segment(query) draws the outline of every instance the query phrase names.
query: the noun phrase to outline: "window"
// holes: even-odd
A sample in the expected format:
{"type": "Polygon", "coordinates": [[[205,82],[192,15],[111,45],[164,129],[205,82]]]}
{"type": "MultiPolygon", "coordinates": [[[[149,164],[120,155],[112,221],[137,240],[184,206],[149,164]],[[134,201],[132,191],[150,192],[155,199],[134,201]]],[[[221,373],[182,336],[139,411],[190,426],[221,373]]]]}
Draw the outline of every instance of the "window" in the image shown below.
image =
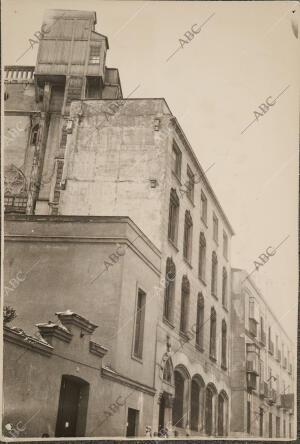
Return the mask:
{"type": "Polygon", "coordinates": [[[205,275],[206,255],[206,240],[203,232],[200,233],[199,246],[199,265],[198,274],[199,278],[205,281],[205,275]]]}
{"type": "Polygon", "coordinates": [[[223,254],[224,258],[228,259],[228,237],[226,233],[224,231],[223,234],[223,254]]]}
{"type": "Polygon", "coordinates": [[[272,438],[272,413],[269,412],[269,438],[272,438]]]}
{"type": "Polygon", "coordinates": [[[280,417],[278,416],[276,416],[276,438],[279,438],[280,436],[280,417]]]}
{"type": "Polygon", "coordinates": [[[204,300],[203,295],[199,292],[197,303],[197,312],[196,333],[196,344],[199,348],[203,349],[204,328],[204,300]]]}
{"type": "Polygon", "coordinates": [[[212,266],[211,285],[211,294],[216,297],[217,297],[217,271],[218,263],[217,256],[215,252],[213,252],[212,255],[212,266]]]}
{"type": "Polygon", "coordinates": [[[188,179],[187,188],[187,193],[186,193],[189,199],[193,202],[194,200],[194,188],[195,180],[194,175],[188,165],[187,168],[187,175],[188,179]]]}
{"type": "Polygon", "coordinates": [[[226,322],[223,318],[222,323],[222,348],[221,361],[221,365],[223,369],[227,369],[227,327],[226,322]]]}
{"type": "Polygon", "coordinates": [[[172,259],[168,257],[166,265],[166,284],[164,302],[164,318],[171,322],[173,321],[173,308],[174,300],[175,282],[176,270],[175,265],[172,259]]]}
{"type": "Polygon", "coordinates": [[[218,220],[215,214],[213,214],[213,238],[218,244],[218,220]]]}
{"type": "Polygon", "coordinates": [[[247,433],[250,434],[251,430],[251,405],[250,401],[247,401],[247,433]]]}
{"type": "Polygon", "coordinates": [[[181,175],[181,153],[175,141],[173,141],[172,152],[172,170],[179,179],[180,179],[181,175]]]}
{"type": "Polygon", "coordinates": [[[183,254],[185,259],[190,263],[191,261],[192,238],[192,230],[193,224],[191,216],[189,211],[187,210],[185,214],[184,236],[183,247],[183,254]]]}
{"type": "Polygon", "coordinates": [[[180,331],[184,333],[188,330],[188,322],[189,306],[190,286],[188,279],[186,275],[184,275],[182,280],[181,299],[181,305],[180,326],[180,331]]]}
{"type": "Polygon", "coordinates": [[[210,328],[210,357],[215,360],[216,358],[216,312],[213,306],[211,309],[210,328]]]}
{"type": "Polygon", "coordinates": [[[201,192],[201,218],[204,223],[207,224],[207,199],[202,190],[201,192]]]}
{"type": "Polygon", "coordinates": [[[259,431],[260,437],[263,437],[263,424],[264,412],[263,408],[259,408],[259,431]]]}
{"type": "Polygon", "coordinates": [[[100,46],[92,45],[90,48],[89,60],[89,64],[99,64],[100,62],[100,51],[101,47],[100,46]]]}
{"type": "Polygon", "coordinates": [[[39,125],[38,124],[36,125],[32,128],[31,137],[31,143],[32,145],[36,145],[37,144],[39,128],[39,125]]]}
{"type": "Polygon", "coordinates": [[[225,307],[227,307],[227,272],[225,267],[223,267],[222,280],[222,305],[225,307]]]}
{"type": "Polygon", "coordinates": [[[138,293],[136,311],[135,335],[134,346],[134,356],[141,359],[142,358],[144,330],[145,314],[146,294],[140,289],[139,288],[138,293]]]}
{"type": "Polygon", "coordinates": [[[169,358],[166,362],[163,372],[163,380],[169,383],[171,383],[172,379],[173,368],[171,360],[171,358],[169,358]]]}
{"type": "Polygon", "coordinates": [[[169,210],[169,220],[168,233],[168,237],[176,246],[177,242],[178,227],[179,207],[179,199],[175,190],[176,189],[171,189],[170,197],[169,210]]]}

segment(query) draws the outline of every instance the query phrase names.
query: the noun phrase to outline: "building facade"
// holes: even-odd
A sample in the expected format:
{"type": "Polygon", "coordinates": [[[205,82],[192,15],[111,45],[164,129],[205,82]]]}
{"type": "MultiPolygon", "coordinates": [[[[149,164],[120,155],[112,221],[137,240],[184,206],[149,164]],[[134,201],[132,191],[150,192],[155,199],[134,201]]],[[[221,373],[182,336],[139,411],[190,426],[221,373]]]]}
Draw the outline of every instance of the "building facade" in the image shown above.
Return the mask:
{"type": "MultiPolygon", "coordinates": [[[[107,419],[97,427],[98,416],[86,409],[86,428],[82,436],[145,436],[146,427],[155,435],[174,437],[193,436],[230,436],[232,415],[236,412],[232,397],[233,335],[231,309],[231,242],[233,230],[187,139],[164,99],[123,99],[119,75],[116,69],[106,67],[107,38],[95,31],[96,13],[84,11],[52,10],[45,14],[35,67],[6,66],[5,89],[5,210],[6,214],[5,303],[17,309],[16,325],[32,335],[32,326],[55,313],[73,312],[98,325],[93,333],[96,343],[107,351],[103,354],[97,381],[82,375],[82,380],[98,393],[96,414],[107,419]],[[28,269],[40,259],[43,266],[10,292],[11,282],[26,264],[28,269]],[[100,263],[103,274],[97,278],[100,263]],[[115,412],[106,414],[112,404],[115,412]]],[[[40,436],[42,429],[54,437],[57,429],[53,419],[51,424],[43,424],[33,432],[33,425],[26,436],[40,436]]],[[[79,374],[58,368],[59,385],[75,379],[79,374]]],[[[8,400],[7,418],[12,418],[14,402],[24,402],[24,384],[19,397],[8,400]]],[[[59,393],[55,393],[54,403],[59,412],[59,393]]],[[[43,340],[47,342],[45,330],[39,328],[43,340]]],[[[7,389],[6,399],[14,395],[7,389]]],[[[79,414],[72,412],[74,423],[79,414]]],[[[7,337],[16,334],[8,330],[7,337]]],[[[65,422],[58,416],[58,424],[65,422]]]]}
{"type": "Polygon", "coordinates": [[[236,436],[272,438],[293,438],[295,434],[294,399],[296,391],[294,346],[251,278],[244,270],[232,269],[232,306],[231,310],[232,324],[232,365],[231,370],[232,410],[231,433],[236,436]]]}

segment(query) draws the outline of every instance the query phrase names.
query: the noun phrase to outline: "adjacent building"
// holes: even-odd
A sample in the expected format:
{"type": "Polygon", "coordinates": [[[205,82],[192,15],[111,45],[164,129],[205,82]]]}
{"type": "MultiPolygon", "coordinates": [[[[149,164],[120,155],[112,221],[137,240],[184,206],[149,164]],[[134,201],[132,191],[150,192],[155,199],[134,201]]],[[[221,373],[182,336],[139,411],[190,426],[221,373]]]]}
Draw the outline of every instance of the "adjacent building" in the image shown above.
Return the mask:
{"type": "Polygon", "coordinates": [[[253,281],[244,270],[232,269],[232,304],[231,308],[232,330],[232,357],[231,372],[232,408],[231,433],[236,436],[272,438],[293,438],[295,432],[294,399],[296,391],[294,346],[253,281]]]}
{"type": "MultiPolygon", "coordinates": [[[[232,431],[239,432],[236,415],[243,410],[235,386],[238,380],[245,391],[246,370],[235,380],[235,348],[231,346],[236,329],[236,318],[231,316],[231,239],[234,232],[183,131],[164,99],[123,99],[118,70],[106,67],[107,38],[95,31],[96,13],[84,11],[50,10],[44,17],[36,67],[9,66],[5,68],[5,114],[6,118],[5,191],[6,233],[5,283],[6,289],[21,269],[28,277],[12,291],[5,290],[5,303],[17,309],[16,325],[32,338],[32,326],[37,323],[43,347],[54,347],[51,337],[70,343],[64,353],[73,361],[76,348],[84,347],[99,351],[99,372],[92,375],[82,369],[90,363],[91,355],[82,354],[84,361],[66,368],[49,348],[49,358],[57,364],[52,396],[44,387],[44,395],[51,405],[51,420],[46,416],[34,429],[34,422],[23,436],[39,437],[41,433],[60,436],[145,436],[146,425],[155,434],[174,436],[229,436],[232,431]],[[65,318],[71,314],[82,323],[93,323],[93,345],[88,345],[84,328],[79,335],[86,343],[70,340],[65,318]],[[61,405],[81,393],[78,384],[89,388],[91,403],[85,390],[86,408],[67,412],[73,420],[61,416],[61,405]],[[60,391],[68,385],[69,398],[60,391]],[[51,320],[48,328],[44,327],[44,321],[51,320]],[[53,313],[58,313],[58,321],[53,320],[53,313]],[[28,271],[37,263],[30,276],[28,271]]],[[[9,391],[10,377],[9,372],[5,382],[5,421],[14,419],[14,404],[26,402],[26,384],[16,394],[9,391]]],[[[17,327],[7,327],[5,335],[10,347],[17,327]]],[[[28,353],[23,365],[37,371],[39,360],[30,361],[28,353]]],[[[6,352],[7,360],[11,366],[14,353],[6,352]]],[[[24,347],[24,339],[14,342],[14,347],[24,347]]],[[[37,353],[42,346],[32,348],[30,353],[37,353]]]]}

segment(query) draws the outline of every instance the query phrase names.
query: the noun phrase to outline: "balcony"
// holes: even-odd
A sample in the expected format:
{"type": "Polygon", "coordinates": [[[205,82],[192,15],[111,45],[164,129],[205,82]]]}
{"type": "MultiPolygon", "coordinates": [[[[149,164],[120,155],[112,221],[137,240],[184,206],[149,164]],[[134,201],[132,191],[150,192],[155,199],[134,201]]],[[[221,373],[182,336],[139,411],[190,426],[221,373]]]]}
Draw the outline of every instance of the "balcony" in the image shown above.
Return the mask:
{"type": "Polygon", "coordinates": [[[263,398],[267,398],[268,396],[269,391],[268,388],[268,384],[265,382],[260,382],[260,397],[263,398]]]}
{"type": "Polygon", "coordinates": [[[257,380],[256,382],[257,375],[255,373],[247,371],[247,389],[250,393],[254,390],[256,390],[257,386],[257,380]]]}
{"type": "Polygon", "coordinates": [[[283,359],[283,368],[286,369],[287,367],[287,359],[285,356],[283,359]]]}
{"type": "Polygon", "coordinates": [[[281,362],[281,351],[279,350],[277,350],[276,360],[279,362],[281,362]]]}
{"type": "Polygon", "coordinates": [[[269,390],[268,397],[267,401],[269,405],[274,405],[276,403],[277,397],[277,393],[275,389],[271,388],[269,390]]]}
{"type": "Polygon", "coordinates": [[[252,336],[256,337],[257,335],[257,324],[255,320],[251,318],[249,318],[249,331],[252,336]]]}
{"type": "Polygon", "coordinates": [[[274,342],[273,344],[272,340],[269,340],[269,354],[274,355],[274,342]]]}
{"type": "Polygon", "coordinates": [[[262,330],[261,329],[260,342],[263,346],[266,346],[266,333],[262,330]]]}
{"type": "Polygon", "coordinates": [[[5,66],[4,69],[4,81],[7,83],[33,83],[34,81],[34,73],[35,67],[33,66],[5,66]]]}
{"type": "Polygon", "coordinates": [[[252,373],[258,376],[258,365],[256,360],[247,360],[246,369],[247,369],[247,373],[252,373]]]}
{"type": "Polygon", "coordinates": [[[286,410],[289,410],[293,411],[294,409],[294,394],[284,394],[280,395],[280,407],[286,410]]]}

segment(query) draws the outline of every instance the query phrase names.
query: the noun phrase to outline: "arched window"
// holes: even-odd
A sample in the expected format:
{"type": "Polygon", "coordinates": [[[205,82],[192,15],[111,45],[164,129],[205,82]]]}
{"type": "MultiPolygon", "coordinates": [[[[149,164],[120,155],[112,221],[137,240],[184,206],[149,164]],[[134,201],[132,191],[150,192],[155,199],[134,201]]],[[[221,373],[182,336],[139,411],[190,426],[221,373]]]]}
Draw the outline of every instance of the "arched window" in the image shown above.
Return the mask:
{"type": "Polygon", "coordinates": [[[213,306],[211,309],[210,328],[210,357],[214,360],[216,360],[216,312],[213,306]]]}
{"type": "Polygon", "coordinates": [[[227,368],[227,327],[226,322],[223,318],[222,323],[222,347],[221,360],[221,364],[222,368],[226,370],[227,368]]]}
{"type": "Polygon", "coordinates": [[[182,280],[181,297],[181,306],[180,327],[180,331],[185,333],[188,329],[188,322],[189,306],[190,286],[188,278],[184,275],[182,280]]]}
{"type": "Polygon", "coordinates": [[[172,411],[172,420],[173,426],[183,428],[187,425],[188,421],[188,417],[187,417],[190,407],[188,403],[188,399],[186,395],[190,382],[190,377],[185,367],[179,365],[174,370],[174,376],[175,394],[173,406],[172,411]]]}
{"type": "Polygon", "coordinates": [[[223,267],[222,280],[222,303],[224,307],[227,307],[227,272],[225,267],[223,267]]]}
{"type": "Polygon", "coordinates": [[[204,300],[203,295],[199,292],[197,303],[197,315],[196,344],[199,348],[203,349],[204,326],[204,300]]]}
{"type": "Polygon", "coordinates": [[[228,397],[225,391],[223,390],[219,393],[218,398],[218,436],[227,436],[228,434],[228,397]]]}
{"type": "Polygon", "coordinates": [[[179,208],[179,199],[175,189],[172,188],[170,193],[169,214],[168,236],[168,238],[176,245],[177,243],[178,224],[179,208]]]}
{"type": "Polygon", "coordinates": [[[172,259],[171,258],[167,258],[166,269],[166,284],[164,300],[164,318],[171,322],[173,321],[173,310],[174,302],[175,284],[176,268],[174,263],[172,259]]]}
{"type": "Polygon", "coordinates": [[[209,383],[206,388],[205,401],[205,430],[207,435],[210,436],[215,434],[216,432],[216,405],[217,391],[214,385],[215,384],[209,383]]]}
{"type": "Polygon", "coordinates": [[[211,292],[216,298],[217,296],[217,271],[218,263],[217,256],[215,252],[213,252],[212,255],[212,264],[211,283],[211,292]]]}
{"type": "Polygon", "coordinates": [[[191,261],[192,239],[192,230],[193,224],[191,215],[188,209],[185,213],[184,235],[183,248],[183,255],[186,260],[190,263],[191,261]]]}
{"type": "Polygon", "coordinates": [[[31,143],[32,145],[36,145],[38,137],[39,125],[37,124],[32,128],[31,137],[31,143]]]}
{"type": "Polygon", "coordinates": [[[203,431],[204,405],[205,383],[200,375],[196,375],[192,377],[191,386],[191,404],[190,411],[191,409],[190,417],[191,429],[195,431],[203,431]]]}
{"type": "Polygon", "coordinates": [[[200,279],[205,280],[205,275],[206,255],[206,240],[203,232],[200,233],[199,246],[199,260],[198,275],[200,279]]]}

